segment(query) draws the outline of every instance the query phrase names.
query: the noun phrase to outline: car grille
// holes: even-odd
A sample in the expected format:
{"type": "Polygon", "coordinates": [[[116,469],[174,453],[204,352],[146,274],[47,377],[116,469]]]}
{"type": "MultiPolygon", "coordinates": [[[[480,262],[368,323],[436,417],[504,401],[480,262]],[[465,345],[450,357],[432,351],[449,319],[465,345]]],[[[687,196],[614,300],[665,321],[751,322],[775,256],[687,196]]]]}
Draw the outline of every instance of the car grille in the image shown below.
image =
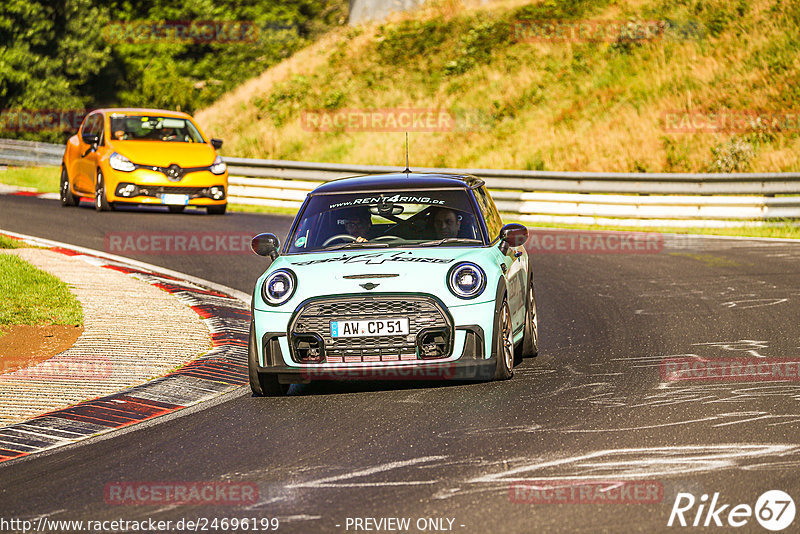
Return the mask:
{"type": "Polygon", "coordinates": [[[205,195],[207,188],[203,187],[156,186],[139,186],[139,194],[142,196],[149,196],[158,197],[164,194],[183,194],[188,195],[192,198],[207,196],[205,195]]]}
{"type": "MultiPolygon", "coordinates": [[[[425,329],[437,329],[446,331],[451,339],[452,325],[441,305],[431,298],[418,296],[376,296],[314,300],[302,306],[290,326],[290,337],[305,334],[320,336],[324,344],[324,361],[330,363],[371,362],[417,360],[417,335],[425,329]],[[407,317],[409,321],[409,334],[396,336],[331,338],[330,321],[362,320],[407,317]]],[[[439,358],[450,356],[450,346],[439,358]]],[[[296,356],[293,346],[292,356],[295,361],[303,361],[296,356]]]]}

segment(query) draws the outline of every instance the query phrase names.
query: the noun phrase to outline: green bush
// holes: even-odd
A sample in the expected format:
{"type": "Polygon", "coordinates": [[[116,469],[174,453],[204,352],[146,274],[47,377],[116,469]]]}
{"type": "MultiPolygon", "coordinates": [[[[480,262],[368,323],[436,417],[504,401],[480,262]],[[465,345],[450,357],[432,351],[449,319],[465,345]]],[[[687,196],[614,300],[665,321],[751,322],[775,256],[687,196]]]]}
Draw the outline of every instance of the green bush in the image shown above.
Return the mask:
{"type": "Polygon", "coordinates": [[[277,85],[271,94],[265,99],[258,97],[253,98],[253,102],[259,111],[258,119],[269,117],[277,128],[286,123],[294,114],[300,110],[311,90],[311,84],[307,76],[296,76],[285,82],[277,85]]]}
{"type": "MultiPolygon", "coordinates": [[[[191,113],[214,102],[222,95],[303,47],[320,34],[346,22],[347,4],[346,0],[265,0],[261,1],[217,0],[213,2],[131,2],[127,0],[4,0],[0,12],[0,42],[3,49],[0,65],[0,109],[40,110],[45,109],[75,110],[119,106],[178,109],[191,113]],[[170,42],[126,42],[112,38],[109,24],[133,21],[240,21],[252,24],[254,41],[222,43],[170,42]]],[[[74,132],[31,132],[2,132],[3,136],[61,142],[74,132]]]]}
{"type": "Polygon", "coordinates": [[[727,143],[718,145],[712,149],[712,159],[708,166],[708,172],[724,173],[741,172],[745,172],[750,169],[751,161],[755,155],[755,151],[753,145],[740,138],[734,136],[727,143]]]}

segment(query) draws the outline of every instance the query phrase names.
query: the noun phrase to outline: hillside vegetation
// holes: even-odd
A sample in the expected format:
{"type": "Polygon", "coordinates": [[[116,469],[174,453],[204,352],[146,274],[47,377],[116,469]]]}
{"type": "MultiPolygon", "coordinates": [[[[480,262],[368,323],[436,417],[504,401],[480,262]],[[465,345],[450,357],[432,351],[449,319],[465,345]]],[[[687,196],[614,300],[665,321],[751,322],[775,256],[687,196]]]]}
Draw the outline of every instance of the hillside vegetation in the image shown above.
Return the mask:
{"type": "Polygon", "coordinates": [[[505,168],[551,170],[673,172],[694,171],[800,171],[800,85],[800,2],[787,0],[550,0],[527,4],[516,1],[500,1],[477,7],[466,7],[454,1],[431,2],[425,11],[404,15],[382,24],[338,29],[230,92],[196,115],[208,132],[225,139],[224,154],[236,156],[365,164],[405,164],[402,132],[349,131],[345,128],[316,132],[303,120],[307,112],[388,109],[440,109],[452,114],[456,121],[448,131],[410,132],[411,166],[505,168]],[[614,38],[589,43],[531,39],[521,28],[542,28],[544,21],[626,21],[633,25],[655,20],[661,32],[646,39],[624,30],[614,38]],[[668,118],[667,112],[713,113],[724,110],[781,116],[782,123],[739,130],[668,131],[668,126],[689,124],[668,118]]]}
{"type": "Polygon", "coordinates": [[[104,106],[161,107],[191,111],[210,104],[242,82],[284,59],[330,30],[346,22],[347,0],[187,0],[183,2],[111,0],[1,0],[0,5],[0,136],[61,142],[74,133],[83,111],[104,106]],[[36,121],[49,110],[68,111],[67,117],[79,116],[63,128],[41,128],[36,121]]]}

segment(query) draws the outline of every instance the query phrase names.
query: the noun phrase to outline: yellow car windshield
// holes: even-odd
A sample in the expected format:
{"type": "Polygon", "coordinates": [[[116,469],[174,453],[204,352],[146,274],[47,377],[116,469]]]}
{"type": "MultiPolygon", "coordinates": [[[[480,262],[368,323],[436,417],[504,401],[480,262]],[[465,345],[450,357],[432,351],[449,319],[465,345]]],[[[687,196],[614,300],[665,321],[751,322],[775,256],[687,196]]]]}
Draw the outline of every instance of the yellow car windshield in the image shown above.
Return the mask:
{"type": "Polygon", "coordinates": [[[134,116],[112,115],[110,119],[110,128],[109,135],[112,140],[129,140],[175,142],[204,143],[203,138],[192,122],[183,118],[152,116],[134,116]]]}

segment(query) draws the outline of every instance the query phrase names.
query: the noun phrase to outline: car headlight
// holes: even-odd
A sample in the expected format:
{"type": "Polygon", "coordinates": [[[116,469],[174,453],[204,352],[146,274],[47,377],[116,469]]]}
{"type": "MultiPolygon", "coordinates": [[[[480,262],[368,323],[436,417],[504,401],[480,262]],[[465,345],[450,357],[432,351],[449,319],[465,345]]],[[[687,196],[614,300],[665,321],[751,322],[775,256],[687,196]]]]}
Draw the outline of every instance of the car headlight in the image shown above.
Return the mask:
{"type": "Polygon", "coordinates": [[[220,156],[217,156],[213,164],[211,165],[210,170],[213,174],[217,175],[221,175],[227,170],[227,166],[220,156]]]}
{"type": "Polygon", "coordinates": [[[468,262],[463,262],[455,265],[448,273],[447,280],[448,289],[456,296],[463,299],[471,299],[480,295],[486,287],[486,276],[484,272],[478,265],[468,262]]]}
{"type": "Polygon", "coordinates": [[[289,300],[293,295],[296,288],[296,279],[295,275],[291,270],[285,269],[278,269],[270,274],[265,280],[262,285],[261,291],[263,299],[268,305],[275,306],[280,306],[289,300]]]}
{"type": "Polygon", "coordinates": [[[129,172],[134,171],[136,167],[129,159],[119,153],[113,152],[109,159],[109,165],[114,169],[120,171],[129,172]]]}

